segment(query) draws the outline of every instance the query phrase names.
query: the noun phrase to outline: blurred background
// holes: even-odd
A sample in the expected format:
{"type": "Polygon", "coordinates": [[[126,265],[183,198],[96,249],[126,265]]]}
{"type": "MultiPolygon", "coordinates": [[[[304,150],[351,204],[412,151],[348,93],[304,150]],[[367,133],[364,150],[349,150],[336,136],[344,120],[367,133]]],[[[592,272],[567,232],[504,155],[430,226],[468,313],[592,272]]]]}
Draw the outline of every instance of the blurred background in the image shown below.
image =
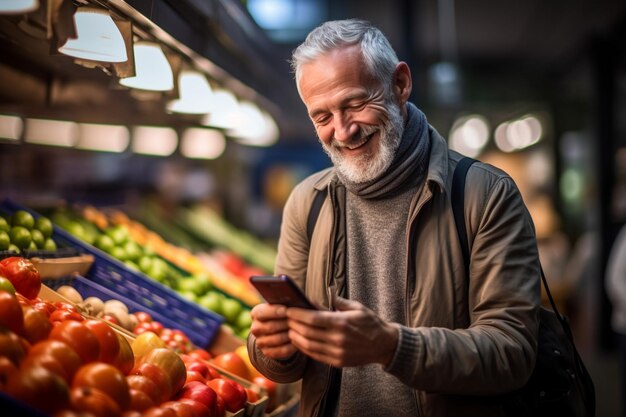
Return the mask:
{"type": "Polygon", "coordinates": [[[411,66],[414,82],[412,100],[455,150],[502,168],[514,177],[535,220],[542,262],[558,304],[570,318],[577,343],[596,382],[599,416],[618,416],[625,393],[620,386],[615,334],[611,326],[612,306],[604,284],[607,261],[617,233],[626,220],[626,2],[614,0],[493,1],[417,0],[362,1],[300,0],[42,0],[29,2],[0,0],[0,195],[34,208],[79,203],[121,208],[130,215],[156,211],[163,219],[173,218],[178,209],[200,204],[213,208],[225,221],[273,246],[277,240],[283,204],[293,186],[307,175],[329,165],[299,99],[287,59],[310,30],[325,20],[357,17],[372,21],[387,35],[401,59],[411,66]],[[79,25],[78,12],[96,8],[85,15],[111,16],[125,59],[91,48],[99,41],[79,25]],[[143,79],[142,60],[149,46],[161,54],[147,60],[150,75],[165,67],[165,80],[143,79]],[[88,39],[84,45],[69,45],[73,38],[88,39]]]}

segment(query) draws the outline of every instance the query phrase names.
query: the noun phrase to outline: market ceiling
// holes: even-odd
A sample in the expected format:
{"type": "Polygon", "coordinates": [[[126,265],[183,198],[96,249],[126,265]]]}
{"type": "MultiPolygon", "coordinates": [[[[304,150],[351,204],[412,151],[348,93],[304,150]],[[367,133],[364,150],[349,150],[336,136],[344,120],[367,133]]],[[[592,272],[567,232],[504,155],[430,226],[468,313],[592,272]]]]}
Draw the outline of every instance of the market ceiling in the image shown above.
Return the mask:
{"type": "MultiPolygon", "coordinates": [[[[515,88],[512,83],[554,79],[590,54],[595,41],[623,32],[626,25],[626,2],[617,0],[544,1],[438,0],[342,1],[320,0],[325,8],[324,19],[359,17],[373,21],[387,34],[401,58],[412,64],[415,81],[415,99],[419,104],[428,105],[425,97],[429,87],[428,71],[432,64],[444,60],[454,62],[463,73],[478,74],[476,88],[491,90],[515,88]]],[[[256,92],[281,126],[281,139],[287,142],[316,140],[304,109],[298,98],[287,61],[295,43],[274,43],[254,21],[238,0],[139,0],[115,1],[96,0],[89,2],[104,5],[127,5],[185,47],[216,64],[219,70],[256,92]]],[[[60,55],[51,55],[49,42],[20,16],[0,16],[0,111],[11,111],[53,116],[71,114],[74,118],[100,122],[126,123],[145,122],[179,125],[194,123],[193,118],[170,115],[162,110],[161,102],[119,88],[111,76],[98,69],[85,68],[60,55]]],[[[624,57],[623,42],[620,51],[616,51],[616,57],[624,57]]]]}

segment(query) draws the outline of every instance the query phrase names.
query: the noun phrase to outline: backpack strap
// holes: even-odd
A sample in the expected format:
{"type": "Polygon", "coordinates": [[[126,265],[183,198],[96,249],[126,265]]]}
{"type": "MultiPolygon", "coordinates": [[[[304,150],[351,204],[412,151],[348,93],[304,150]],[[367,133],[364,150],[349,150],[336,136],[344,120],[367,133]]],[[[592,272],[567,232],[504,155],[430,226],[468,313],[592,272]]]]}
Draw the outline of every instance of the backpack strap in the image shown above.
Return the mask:
{"type": "Polygon", "coordinates": [[[468,171],[470,167],[477,160],[467,157],[463,157],[457,164],[454,170],[451,191],[451,203],[458,236],[464,260],[465,274],[469,279],[469,274],[470,254],[465,221],[464,216],[464,201],[466,177],[468,171]]]}
{"type": "Polygon", "coordinates": [[[308,215],[307,222],[307,236],[310,244],[313,232],[323,204],[327,193],[326,188],[317,191],[313,201],[308,215]]]}

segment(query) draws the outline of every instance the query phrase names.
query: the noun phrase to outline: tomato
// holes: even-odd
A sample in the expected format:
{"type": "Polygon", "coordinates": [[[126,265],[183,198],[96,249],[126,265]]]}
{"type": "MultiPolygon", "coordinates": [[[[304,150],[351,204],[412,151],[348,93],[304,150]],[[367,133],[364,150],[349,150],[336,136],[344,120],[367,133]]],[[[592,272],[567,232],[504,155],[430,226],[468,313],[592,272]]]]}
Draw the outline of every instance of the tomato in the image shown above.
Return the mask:
{"type": "Polygon", "coordinates": [[[200,373],[196,371],[189,371],[188,369],[185,383],[188,383],[192,381],[197,381],[202,383],[206,383],[207,381],[206,377],[205,377],[200,373]]]}
{"type": "Polygon", "coordinates": [[[182,388],[185,383],[186,377],[186,368],[181,358],[174,352],[165,348],[156,348],[149,352],[139,360],[143,363],[152,363],[164,370],[169,377],[171,382],[171,393],[175,394],[182,388]]]}
{"type": "Polygon", "coordinates": [[[53,303],[43,300],[39,301],[37,301],[32,303],[33,308],[38,311],[43,313],[44,314],[48,317],[50,316],[52,312],[56,310],[56,308],[53,303]]]}
{"type": "Polygon", "coordinates": [[[87,320],[84,324],[92,331],[99,340],[100,350],[99,361],[107,363],[113,363],[119,354],[120,344],[116,333],[106,322],[99,320],[87,320]]]}
{"type": "Polygon", "coordinates": [[[122,410],[127,409],[130,405],[131,400],[129,387],[125,377],[120,370],[109,364],[98,362],[93,362],[83,366],[77,371],[72,383],[72,388],[83,387],[88,387],[97,389],[106,394],[118,404],[122,410]]]}
{"type": "Polygon", "coordinates": [[[245,379],[250,380],[250,375],[246,364],[241,357],[234,352],[227,352],[222,354],[215,356],[211,362],[216,366],[226,371],[245,379]]]}
{"type": "Polygon", "coordinates": [[[35,266],[30,260],[20,257],[11,257],[3,259],[0,263],[4,269],[4,276],[9,279],[17,291],[29,299],[35,298],[39,293],[41,286],[41,276],[35,266]]]}
{"type": "Polygon", "coordinates": [[[53,356],[49,354],[44,353],[39,355],[27,355],[20,365],[20,370],[26,370],[32,367],[43,367],[49,370],[59,376],[63,378],[66,383],[71,384],[71,378],[67,374],[61,363],[53,356]]]}
{"type": "Polygon", "coordinates": [[[164,341],[160,339],[158,335],[151,331],[147,331],[140,334],[135,338],[131,344],[132,351],[136,358],[140,358],[152,350],[156,348],[163,348],[166,346],[164,341]]]}
{"type": "Polygon", "coordinates": [[[245,406],[247,399],[247,395],[245,390],[241,385],[234,381],[222,378],[218,379],[209,380],[206,385],[213,389],[223,400],[226,410],[231,412],[235,412],[241,409],[245,406]]]}
{"type": "Polygon", "coordinates": [[[140,311],[133,313],[136,318],[137,318],[137,322],[140,323],[146,322],[148,323],[152,322],[152,318],[150,314],[146,312],[142,311],[140,311]]]}
{"type": "Polygon", "coordinates": [[[7,382],[10,376],[17,371],[18,368],[16,366],[9,358],[4,356],[0,356],[0,391],[4,391],[7,382]]]}
{"type": "Polygon", "coordinates": [[[19,337],[14,333],[10,331],[5,328],[0,328],[0,357],[7,357],[14,365],[18,366],[21,362],[25,356],[25,350],[23,345],[19,337]]]}
{"type": "Polygon", "coordinates": [[[147,394],[145,392],[130,388],[130,404],[129,409],[133,410],[142,411],[146,410],[156,405],[155,401],[147,394]]]}
{"type": "Polygon", "coordinates": [[[61,341],[48,339],[37,343],[32,346],[28,353],[28,357],[42,356],[42,355],[54,357],[61,365],[69,381],[73,378],[76,372],[82,364],[81,359],[74,349],[67,344],[61,341]]]}
{"type": "Polygon", "coordinates": [[[130,344],[126,338],[120,334],[116,333],[118,340],[119,346],[119,350],[118,354],[112,363],[115,366],[119,369],[126,375],[130,373],[134,366],[135,360],[133,352],[130,344]]]}
{"type": "Polygon", "coordinates": [[[175,411],[168,407],[155,406],[143,412],[142,415],[144,417],[177,417],[175,411]]]}
{"type": "Polygon", "coordinates": [[[166,371],[155,364],[151,363],[147,363],[139,363],[131,372],[132,375],[141,375],[146,377],[155,383],[158,388],[158,391],[160,395],[160,399],[157,403],[163,402],[169,400],[173,394],[171,381],[166,371]]]}
{"type": "Polygon", "coordinates": [[[18,371],[10,376],[6,385],[6,391],[9,395],[18,399],[46,413],[51,414],[66,407],[69,402],[69,392],[68,387],[63,379],[46,368],[34,366],[27,369],[18,371]]]}
{"type": "Polygon", "coordinates": [[[130,389],[134,389],[146,393],[152,400],[156,404],[161,403],[161,394],[160,389],[154,381],[146,376],[142,375],[128,375],[126,379],[130,389]]]}
{"type": "Polygon", "coordinates": [[[98,339],[92,331],[82,323],[71,320],[65,320],[54,327],[50,333],[49,338],[55,340],[59,340],[67,344],[74,349],[81,359],[83,364],[89,363],[97,360],[100,354],[100,348],[98,339]]]}
{"type": "Polygon", "coordinates": [[[267,404],[268,410],[274,409],[275,403],[276,391],[277,387],[276,383],[263,376],[258,376],[253,378],[252,382],[266,391],[269,399],[267,404]]]}
{"type": "Polygon", "coordinates": [[[247,401],[251,403],[254,403],[258,401],[259,400],[259,396],[257,392],[250,388],[245,388],[245,389],[247,396],[247,401]]]}
{"type": "Polygon", "coordinates": [[[206,406],[198,401],[193,400],[189,398],[180,398],[175,402],[189,405],[192,409],[195,417],[217,417],[218,415],[215,411],[210,409],[206,406]]]}
{"type": "Polygon", "coordinates": [[[119,417],[120,413],[120,407],[112,398],[105,393],[93,387],[84,386],[80,387],[72,388],[70,394],[70,401],[73,409],[77,411],[89,413],[96,417],[119,417]]]}
{"type": "Polygon", "coordinates": [[[47,316],[33,307],[27,307],[23,309],[24,317],[24,337],[31,343],[35,343],[39,341],[47,339],[48,336],[53,327],[47,316]]]}
{"type": "Polygon", "coordinates": [[[197,381],[193,381],[186,384],[178,393],[175,398],[178,400],[186,398],[199,402],[207,407],[212,415],[215,415],[215,410],[217,398],[217,393],[210,387],[197,381]]]}
{"type": "Polygon", "coordinates": [[[49,321],[55,326],[62,322],[67,320],[71,320],[80,322],[84,321],[84,317],[80,313],[61,309],[57,309],[51,313],[49,317],[49,321]]]}
{"type": "Polygon", "coordinates": [[[70,303],[62,301],[57,301],[53,304],[56,309],[69,311],[74,312],[78,312],[78,310],[76,306],[70,303]]]}
{"type": "Polygon", "coordinates": [[[170,408],[176,413],[176,417],[200,417],[196,412],[191,404],[183,402],[177,401],[169,401],[160,405],[160,407],[170,408]]]}
{"type": "Polygon", "coordinates": [[[2,291],[0,294],[0,325],[20,335],[23,335],[24,321],[22,307],[16,297],[8,292],[2,291]]]}
{"type": "Polygon", "coordinates": [[[199,359],[207,361],[211,359],[213,357],[207,350],[197,348],[189,352],[189,356],[199,359]]]}

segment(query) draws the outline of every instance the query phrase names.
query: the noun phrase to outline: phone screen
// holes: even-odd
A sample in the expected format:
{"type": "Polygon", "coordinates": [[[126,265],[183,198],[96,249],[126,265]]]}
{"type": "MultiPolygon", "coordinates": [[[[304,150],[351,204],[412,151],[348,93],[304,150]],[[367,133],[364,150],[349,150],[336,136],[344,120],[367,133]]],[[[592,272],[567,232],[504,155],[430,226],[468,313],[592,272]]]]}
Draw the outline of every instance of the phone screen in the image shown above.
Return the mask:
{"type": "Polygon", "coordinates": [[[310,309],[317,309],[307,298],[297,285],[287,275],[271,276],[251,276],[250,281],[269,304],[281,304],[290,307],[296,307],[310,309]]]}

